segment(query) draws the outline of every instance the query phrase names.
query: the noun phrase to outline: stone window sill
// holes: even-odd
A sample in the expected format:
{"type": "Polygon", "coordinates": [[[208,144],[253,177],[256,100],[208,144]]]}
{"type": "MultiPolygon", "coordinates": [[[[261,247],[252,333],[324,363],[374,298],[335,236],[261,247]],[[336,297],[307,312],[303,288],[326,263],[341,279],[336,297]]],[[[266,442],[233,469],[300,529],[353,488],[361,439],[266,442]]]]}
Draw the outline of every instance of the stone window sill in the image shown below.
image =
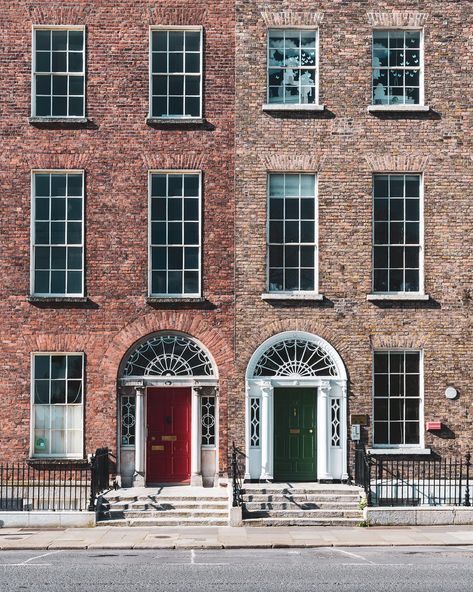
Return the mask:
{"type": "Polygon", "coordinates": [[[51,465],[61,465],[72,464],[76,466],[88,465],[90,462],[82,457],[70,458],[63,458],[42,456],[36,456],[28,459],[26,464],[33,465],[44,464],[51,465]]]}
{"type": "Polygon", "coordinates": [[[366,296],[367,301],[427,301],[431,298],[428,294],[412,293],[388,294],[385,294],[371,293],[366,296]]]}
{"type": "Polygon", "coordinates": [[[311,292],[272,292],[261,294],[261,299],[266,300],[286,300],[317,301],[321,301],[324,299],[324,295],[319,293],[311,292]]]}
{"type": "Polygon", "coordinates": [[[152,117],[150,116],[146,118],[146,124],[157,125],[183,125],[187,126],[196,125],[201,125],[206,124],[206,120],[203,118],[192,118],[188,117],[184,118],[168,118],[152,117]]]}
{"type": "Polygon", "coordinates": [[[414,448],[372,448],[367,450],[368,453],[372,455],[425,455],[423,456],[429,455],[433,452],[428,448],[412,447],[414,448]]]}
{"type": "Polygon", "coordinates": [[[28,118],[29,124],[66,124],[86,124],[89,122],[89,118],[85,117],[47,117],[33,116],[28,118]]]}
{"type": "Polygon", "coordinates": [[[325,110],[325,105],[317,104],[293,104],[265,103],[262,107],[263,112],[264,111],[318,111],[320,112],[325,110]]]}
{"type": "Polygon", "coordinates": [[[63,296],[65,297],[43,296],[28,296],[28,302],[35,303],[72,303],[70,304],[77,303],[87,303],[89,298],[85,297],[72,297],[63,296]]]}
{"type": "Polygon", "coordinates": [[[206,298],[200,297],[155,297],[151,296],[146,298],[146,302],[149,304],[159,304],[166,303],[164,304],[173,303],[203,303],[207,302],[206,298]]]}
{"type": "Polygon", "coordinates": [[[399,105],[389,104],[391,105],[372,105],[368,106],[367,110],[374,113],[379,112],[430,112],[430,106],[426,105],[401,104],[399,105]]]}

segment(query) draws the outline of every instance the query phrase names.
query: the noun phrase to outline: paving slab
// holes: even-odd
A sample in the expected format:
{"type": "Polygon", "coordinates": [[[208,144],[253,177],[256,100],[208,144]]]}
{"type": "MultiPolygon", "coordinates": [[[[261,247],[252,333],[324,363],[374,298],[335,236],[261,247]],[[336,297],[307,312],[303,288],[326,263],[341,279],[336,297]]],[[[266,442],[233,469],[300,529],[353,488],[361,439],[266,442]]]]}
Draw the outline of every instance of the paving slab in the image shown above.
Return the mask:
{"type": "Polygon", "coordinates": [[[339,527],[278,527],[249,528],[215,527],[154,527],[144,528],[124,527],[95,529],[91,528],[71,528],[56,530],[32,530],[16,528],[0,529],[0,549],[20,550],[65,549],[171,549],[175,548],[184,549],[252,548],[327,547],[422,546],[450,546],[473,545],[473,527],[457,526],[398,526],[396,527],[345,528],[339,527]]]}

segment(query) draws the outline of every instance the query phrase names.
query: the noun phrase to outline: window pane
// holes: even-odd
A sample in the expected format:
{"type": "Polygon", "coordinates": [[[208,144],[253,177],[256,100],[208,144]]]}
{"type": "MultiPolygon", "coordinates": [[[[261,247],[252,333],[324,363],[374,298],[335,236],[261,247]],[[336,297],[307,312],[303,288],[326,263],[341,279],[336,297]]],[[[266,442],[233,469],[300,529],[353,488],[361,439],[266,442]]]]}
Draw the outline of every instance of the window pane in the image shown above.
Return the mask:
{"type": "Polygon", "coordinates": [[[49,380],[35,380],[35,396],[34,400],[35,404],[49,404],[49,380]]]}

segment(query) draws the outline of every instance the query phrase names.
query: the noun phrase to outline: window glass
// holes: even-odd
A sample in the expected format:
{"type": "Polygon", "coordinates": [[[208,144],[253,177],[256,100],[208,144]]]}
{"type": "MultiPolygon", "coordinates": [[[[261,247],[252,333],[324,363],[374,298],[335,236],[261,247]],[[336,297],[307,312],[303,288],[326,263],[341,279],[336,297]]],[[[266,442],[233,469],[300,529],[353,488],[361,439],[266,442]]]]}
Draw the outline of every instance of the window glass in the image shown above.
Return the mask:
{"type": "Polygon", "coordinates": [[[83,117],[85,113],[85,96],[84,83],[85,75],[84,52],[84,30],[35,29],[34,74],[34,87],[33,115],[48,117],[83,117]]]}
{"type": "Polygon", "coordinates": [[[420,104],[420,93],[422,70],[421,31],[375,31],[373,35],[372,56],[372,72],[373,104],[377,105],[388,104],[420,104]]]}
{"type": "Polygon", "coordinates": [[[270,174],[268,179],[269,185],[269,214],[268,235],[269,291],[273,292],[300,291],[316,291],[316,235],[315,202],[316,198],[315,175],[305,174],[270,174]]]}
{"type": "Polygon", "coordinates": [[[313,104],[317,102],[317,31],[301,30],[271,29],[268,32],[268,55],[267,59],[268,73],[268,102],[286,104],[313,104]]]}
{"type": "Polygon", "coordinates": [[[152,31],[151,42],[151,103],[150,112],[152,117],[171,118],[201,117],[202,47],[202,36],[200,31],[169,30],[152,31]]]}
{"type": "Polygon", "coordinates": [[[82,457],[83,446],[83,356],[79,354],[36,354],[33,358],[33,455],[38,456],[63,457],[82,457]]]}
{"type": "Polygon", "coordinates": [[[381,445],[418,445],[420,441],[420,407],[421,403],[420,390],[420,351],[380,351],[374,353],[374,444],[381,445]]]}
{"type": "Polygon", "coordinates": [[[83,291],[83,173],[36,173],[33,177],[34,220],[33,225],[33,291],[35,295],[53,296],[82,295],[83,291]]]}
{"type": "Polygon", "coordinates": [[[200,294],[200,175],[195,173],[160,173],[151,175],[150,183],[151,187],[151,234],[150,238],[151,294],[170,296],[196,296],[200,294]]]}
{"type": "Polygon", "coordinates": [[[375,175],[373,181],[373,266],[374,271],[373,284],[374,292],[398,293],[403,292],[419,292],[421,288],[420,281],[420,257],[421,253],[420,234],[420,175],[375,175]]]}

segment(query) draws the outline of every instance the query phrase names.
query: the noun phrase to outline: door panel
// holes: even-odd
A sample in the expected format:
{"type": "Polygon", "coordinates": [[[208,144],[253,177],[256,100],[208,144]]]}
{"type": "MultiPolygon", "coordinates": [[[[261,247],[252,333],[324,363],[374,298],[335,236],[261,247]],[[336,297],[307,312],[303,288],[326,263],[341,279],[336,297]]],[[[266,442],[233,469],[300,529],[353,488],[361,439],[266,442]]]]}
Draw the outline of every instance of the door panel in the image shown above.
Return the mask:
{"type": "Polygon", "coordinates": [[[146,483],[186,482],[190,481],[191,441],[191,388],[147,388],[147,454],[146,483]]]}
{"type": "Polygon", "coordinates": [[[275,388],[274,393],[274,478],[282,480],[303,481],[311,481],[316,480],[316,389],[312,388],[275,388]]]}

